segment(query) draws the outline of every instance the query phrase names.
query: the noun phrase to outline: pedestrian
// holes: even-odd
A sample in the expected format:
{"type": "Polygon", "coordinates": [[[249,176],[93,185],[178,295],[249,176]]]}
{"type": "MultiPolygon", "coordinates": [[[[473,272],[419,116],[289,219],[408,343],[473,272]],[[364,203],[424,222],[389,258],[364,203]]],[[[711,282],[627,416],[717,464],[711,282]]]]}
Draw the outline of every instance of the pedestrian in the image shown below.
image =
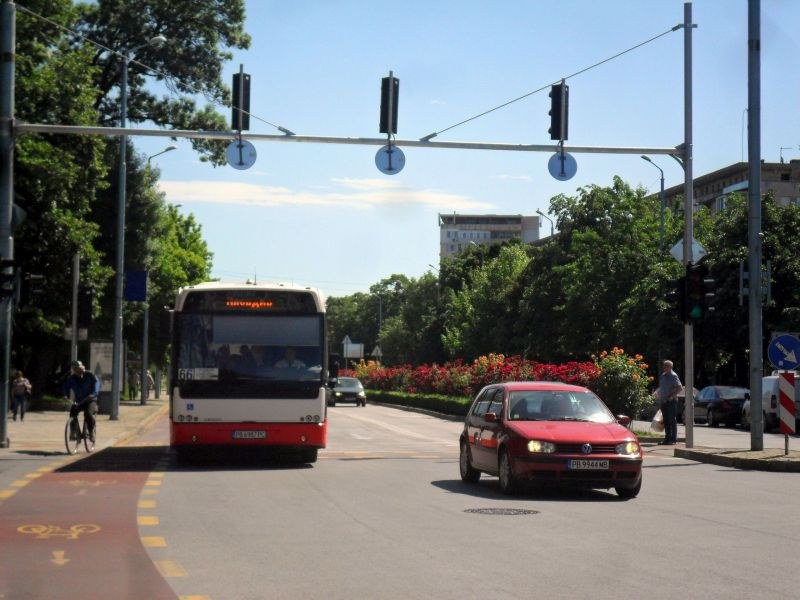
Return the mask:
{"type": "Polygon", "coordinates": [[[135,369],[129,369],[128,374],[128,383],[129,401],[134,402],[137,398],[137,392],[139,385],[139,375],[135,369]]]}
{"type": "Polygon", "coordinates": [[[669,360],[664,360],[663,365],[662,372],[659,379],[659,385],[657,391],[657,395],[660,405],[664,423],[665,439],[659,444],[664,445],[675,445],[677,442],[677,395],[683,388],[678,376],[673,370],[673,363],[669,360]]]}
{"type": "Polygon", "coordinates": [[[18,410],[20,414],[20,420],[24,421],[26,409],[26,404],[28,397],[31,393],[32,387],[28,379],[24,377],[22,371],[17,370],[11,383],[11,398],[13,418],[16,422],[18,410]]]}
{"type": "MultiPolygon", "coordinates": [[[[96,376],[90,371],[86,370],[82,362],[76,360],[71,363],[71,374],[64,383],[63,394],[66,400],[69,396],[71,391],[74,395],[73,404],[70,410],[70,416],[74,417],[83,410],[85,420],[90,432],[90,437],[94,441],[95,420],[94,415],[98,412],[97,399],[100,388],[100,383],[96,376]]],[[[71,439],[78,439],[78,432],[74,430],[71,433],[71,439]]],[[[74,419],[71,426],[75,426],[74,419]]]]}

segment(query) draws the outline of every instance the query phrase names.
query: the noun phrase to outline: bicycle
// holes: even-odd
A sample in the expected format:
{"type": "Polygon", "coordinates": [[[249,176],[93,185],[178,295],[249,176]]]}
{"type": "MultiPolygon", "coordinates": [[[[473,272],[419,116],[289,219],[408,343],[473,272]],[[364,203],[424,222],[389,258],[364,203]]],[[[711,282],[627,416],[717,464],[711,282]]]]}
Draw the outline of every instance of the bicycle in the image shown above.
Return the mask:
{"type": "Polygon", "coordinates": [[[76,454],[82,441],[87,452],[91,453],[95,447],[96,423],[93,431],[89,431],[83,411],[80,411],[75,417],[68,416],[66,423],[64,436],[67,452],[71,455],[76,454]],[[72,439],[72,421],[75,420],[77,433],[75,439],[72,439]]]}

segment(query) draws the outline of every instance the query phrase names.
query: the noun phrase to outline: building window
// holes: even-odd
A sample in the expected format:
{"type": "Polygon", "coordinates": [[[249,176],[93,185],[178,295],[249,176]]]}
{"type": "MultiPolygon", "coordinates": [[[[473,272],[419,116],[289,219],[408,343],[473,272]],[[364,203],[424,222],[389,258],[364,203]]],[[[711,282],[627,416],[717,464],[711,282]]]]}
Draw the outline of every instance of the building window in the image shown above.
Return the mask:
{"type": "Polygon", "coordinates": [[[780,177],[780,180],[783,181],[790,181],[791,179],[791,174],[789,173],[782,173],[780,177]]]}
{"type": "Polygon", "coordinates": [[[716,209],[717,211],[721,211],[725,210],[726,206],[726,204],[727,196],[723,195],[716,198],[716,209]]]}

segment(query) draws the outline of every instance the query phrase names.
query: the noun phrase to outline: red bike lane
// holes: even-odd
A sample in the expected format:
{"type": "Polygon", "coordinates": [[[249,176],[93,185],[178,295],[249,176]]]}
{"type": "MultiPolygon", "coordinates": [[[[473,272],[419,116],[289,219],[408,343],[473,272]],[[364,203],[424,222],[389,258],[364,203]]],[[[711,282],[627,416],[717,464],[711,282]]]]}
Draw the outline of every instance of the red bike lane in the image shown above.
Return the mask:
{"type": "Polygon", "coordinates": [[[89,457],[69,463],[55,471],[36,476],[16,493],[0,502],[0,599],[55,598],[66,600],[100,598],[161,600],[178,598],[152,562],[140,539],[137,511],[140,495],[158,459],[159,449],[125,448],[108,448],[89,457]]]}

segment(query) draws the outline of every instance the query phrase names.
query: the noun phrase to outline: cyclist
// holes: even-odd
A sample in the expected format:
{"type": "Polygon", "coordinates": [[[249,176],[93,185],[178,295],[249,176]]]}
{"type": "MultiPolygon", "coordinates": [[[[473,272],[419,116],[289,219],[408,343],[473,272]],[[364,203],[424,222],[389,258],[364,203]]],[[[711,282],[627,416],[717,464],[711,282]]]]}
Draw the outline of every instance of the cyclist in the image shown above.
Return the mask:
{"type": "MultiPolygon", "coordinates": [[[[100,385],[98,378],[90,371],[86,370],[82,362],[76,360],[71,363],[72,374],[68,377],[64,385],[64,398],[68,400],[70,392],[74,392],[74,402],[70,410],[70,417],[75,417],[83,410],[85,422],[93,437],[95,429],[95,420],[94,416],[98,411],[97,401],[100,385]]],[[[78,439],[77,423],[75,419],[71,423],[71,439],[78,439]]]]}

